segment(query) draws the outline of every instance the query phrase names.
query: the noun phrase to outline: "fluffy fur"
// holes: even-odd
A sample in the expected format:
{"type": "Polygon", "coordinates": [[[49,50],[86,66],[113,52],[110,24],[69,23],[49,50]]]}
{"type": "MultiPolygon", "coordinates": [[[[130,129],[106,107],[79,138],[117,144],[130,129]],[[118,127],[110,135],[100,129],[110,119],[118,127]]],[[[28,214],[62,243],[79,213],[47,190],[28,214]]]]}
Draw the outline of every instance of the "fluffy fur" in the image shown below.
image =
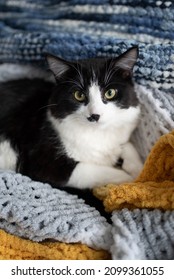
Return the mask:
{"type": "Polygon", "coordinates": [[[132,70],[137,58],[137,47],[129,50],[117,58],[108,59],[102,58],[70,62],[58,58],[51,55],[47,56],[49,66],[55,77],[56,84],[37,79],[29,80],[25,79],[3,83],[0,86],[0,133],[1,137],[0,148],[0,168],[10,168],[29,176],[34,179],[50,183],[55,187],[69,186],[81,189],[91,188],[108,183],[119,183],[132,180],[139,172],[142,166],[141,161],[133,145],[129,142],[130,136],[137,124],[140,111],[132,80],[132,70]],[[121,157],[123,161],[122,170],[116,166],[121,157]],[[7,153],[7,145],[9,156],[7,153]]]}

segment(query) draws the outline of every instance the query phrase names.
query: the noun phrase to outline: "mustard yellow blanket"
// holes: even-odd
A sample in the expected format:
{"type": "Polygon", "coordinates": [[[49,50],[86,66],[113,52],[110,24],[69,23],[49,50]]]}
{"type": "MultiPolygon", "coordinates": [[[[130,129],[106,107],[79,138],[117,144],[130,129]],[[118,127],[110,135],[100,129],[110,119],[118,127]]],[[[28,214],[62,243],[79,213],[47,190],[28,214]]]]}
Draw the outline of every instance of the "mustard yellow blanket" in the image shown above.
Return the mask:
{"type": "Polygon", "coordinates": [[[0,230],[0,260],[95,260],[106,259],[110,258],[110,254],[103,250],[96,250],[89,248],[85,245],[79,244],[68,244],[56,242],[46,242],[38,243],[23,239],[9,234],[2,230],[0,230]]]}

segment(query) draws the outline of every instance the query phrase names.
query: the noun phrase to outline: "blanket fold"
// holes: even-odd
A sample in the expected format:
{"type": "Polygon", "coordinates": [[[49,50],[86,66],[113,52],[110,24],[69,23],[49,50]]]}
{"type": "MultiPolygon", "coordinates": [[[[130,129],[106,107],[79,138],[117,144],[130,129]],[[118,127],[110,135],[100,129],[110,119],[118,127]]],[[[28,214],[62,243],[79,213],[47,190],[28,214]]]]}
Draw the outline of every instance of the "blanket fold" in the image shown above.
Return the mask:
{"type": "Polygon", "coordinates": [[[110,254],[106,251],[102,250],[95,250],[85,245],[79,244],[68,244],[56,242],[48,242],[38,243],[23,239],[13,235],[9,234],[2,230],[0,230],[0,260],[40,260],[38,259],[47,260],[81,260],[79,259],[88,260],[92,260],[109,259],[111,258],[110,254]]]}

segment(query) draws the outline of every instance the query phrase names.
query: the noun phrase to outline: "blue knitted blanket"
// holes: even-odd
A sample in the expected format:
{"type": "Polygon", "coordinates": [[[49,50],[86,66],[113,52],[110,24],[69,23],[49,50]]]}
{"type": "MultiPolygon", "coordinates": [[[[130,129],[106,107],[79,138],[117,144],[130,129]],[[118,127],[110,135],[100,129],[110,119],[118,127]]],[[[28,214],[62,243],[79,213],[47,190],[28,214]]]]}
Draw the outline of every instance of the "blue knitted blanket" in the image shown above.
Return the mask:
{"type": "Polygon", "coordinates": [[[48,51],[68,59],[76,59],[100,56],[116,56],[132,45],[138,45],[140,49],[140,58],[135,73],[136,81],[144,85],[149,85],[155,88],[164,89],[169,92],[174,92],[174,75],[173,71],[174,55],[174,5],[173,1],[127,0],[115,0],[111,1],[107,0],[89,0],[85,1],[79,0],[62,1],[18,0],[0,0],[0,62],[20,62],[24,63],[37,62],[39,63],[44,61],[44,52],[48,51]]]}
{"type": "MultiPolygon", "coordinates": [[[[21,77],[41,77],[48,80],[48,73],[44,61],[44,53],[49,52],[69,60],[101,56],[117,56],[133,45],[139,45],[139,59],[134,71],[137,92],[142,108],[142,116],[138,127],[132,136],[132,141],[136,143],[137,148],[144,161],[152,146],[160,136],[174,128],[174,1],[166,0],[161,1],[155,0],[72,0],[68,1],[48,0],[0,0],[0,82],[21,77]]],[[[51,186],[36,182],[19,174],[3,171],[0,175],[0,227],[10,233],[37,241],[45,240],[49,238],[69,243],[80,242],[92,247],[110,250],[113,259],[174,259],[174,239],[173,235],[174,223],[174,211],[146,210],[130,210],[115,211],[112,215],[113,224],[109,225],[96,210],[88,206],[81,200],[62,191],[52,189],[51,186]]]]}

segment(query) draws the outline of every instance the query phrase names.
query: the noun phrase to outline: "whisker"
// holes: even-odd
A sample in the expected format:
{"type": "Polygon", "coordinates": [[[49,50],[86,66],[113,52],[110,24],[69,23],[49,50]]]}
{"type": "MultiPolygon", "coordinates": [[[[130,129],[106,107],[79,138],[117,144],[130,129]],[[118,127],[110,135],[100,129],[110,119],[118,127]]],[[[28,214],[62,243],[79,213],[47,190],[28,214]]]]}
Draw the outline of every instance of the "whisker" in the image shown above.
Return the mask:
{"type": "Polygon", "coordinates": [[[107,71],[104,81],[105,81],[105,84],[109,83],[109,82],[112,77],[119,69],[119,67],[113,67],[112,63],[111,62],[108,69],[108,73],[107,71]]]}
{"type": "Polygon", "coordinates": [[[84,81],[82,73],[82,65],[78,64],[77,65],[78,73],[80,77],[80,81],[82,86],[84,86],[84,81]],[[80,69],[79,67],[80,65],[80,69]]]}
{"type": "Polygon", "coordinates": [[[106,59],[106,68],[104,80],[104,83],[107,84],[108,78],[108,76],[110,72],[111,63],[110,62],[109,67],[106,59]]]}
{"type": "Polygon", "coordinates": [[[76,70],[79,76],[80,80],[81,88],[85,87],[84,86],[84,82],[83,77],[81,71],[82,71],[82,67],[80,71],[79,66],[80,66],[78,62],[77,64],[77,68],[76,66],[72,64],[71,66],[76,70]]]}
{"type": "Polygon", "coordinates": [[[61,83],[64,84],[69,83],[73,84],[82,89],[83,89],[83,86],[81,85],[82,84],[77,81],[72,79],[71,80],[67,80],[61,83]]]}
{"type": "Polygon", "coordinates": [[[117,68],[111,69],[109,78],[108,82],[109,82],[111,78],[112,78],[114,74],[120,70],[120,68],[119,68],[115,67],[117,68]]]}
{"type": "Polygon", "coordinates": [[[57,106],[57,104],[49,104],[45,106],[44,106],[38,109],[40,110],[44,109],[48,107],[57,106]]]}

